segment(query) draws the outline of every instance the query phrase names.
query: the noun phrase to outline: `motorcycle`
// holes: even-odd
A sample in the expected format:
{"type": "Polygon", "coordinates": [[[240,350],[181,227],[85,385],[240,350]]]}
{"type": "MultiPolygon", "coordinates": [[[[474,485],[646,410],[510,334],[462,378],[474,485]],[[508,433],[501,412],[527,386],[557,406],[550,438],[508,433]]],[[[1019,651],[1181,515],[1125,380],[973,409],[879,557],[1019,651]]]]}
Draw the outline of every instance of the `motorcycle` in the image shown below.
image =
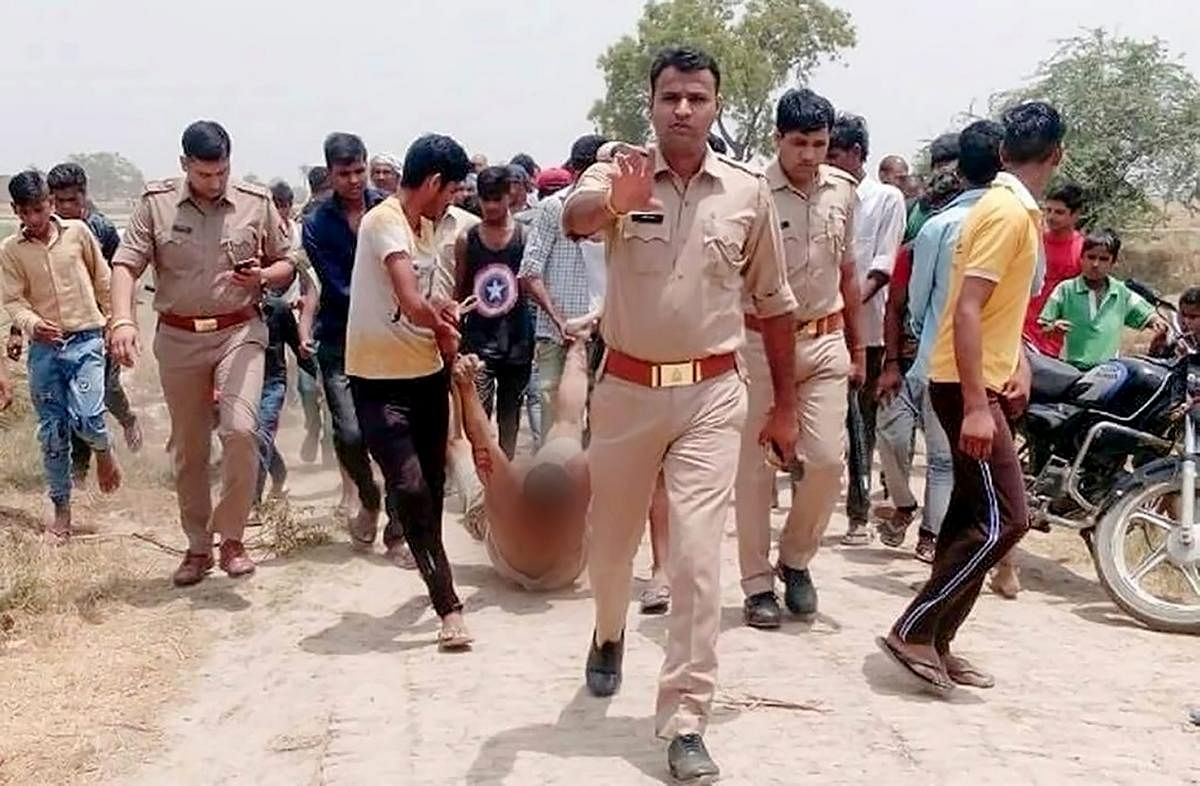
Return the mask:
{"type": "Polygon", "coordinates": [[[1136,281],[1126,284],[1153,304],[1168,325],[1168,338],[1179,350],[1175,359],[1121,357],[1084,371],[1027,347],[1032,379],[1029,407],[1017,426],[1031,527],[1048,531],[1052,525],[1080,531],[1093,557],[1101,583],[1117,606],[1154,630],[1200,634],[1200,527],[1196,519],[1196,481],[1200,420],[1200,350],[1182,329],[1176,308],[1136,281]]]}

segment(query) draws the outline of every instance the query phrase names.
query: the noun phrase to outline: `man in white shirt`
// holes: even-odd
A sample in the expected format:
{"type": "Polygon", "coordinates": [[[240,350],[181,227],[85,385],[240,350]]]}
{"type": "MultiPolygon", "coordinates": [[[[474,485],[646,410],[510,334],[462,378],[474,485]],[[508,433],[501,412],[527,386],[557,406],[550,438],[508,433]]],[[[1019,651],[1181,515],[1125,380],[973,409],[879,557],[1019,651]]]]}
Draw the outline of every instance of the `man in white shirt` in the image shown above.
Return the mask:
{"type": "Polygon", "coordinates": [[[875,389],[885,361],[883,322],[888,283],[905,228],[906,214],[904,197],[900,190],[867,176],[864,166],[869,154],[869,136],[865,120],[861,116],[842,114],[832,130],[827,162],[851,174],[858,182],[859,207],[854,216],[854,257],[864,304],[860,312],[860,335],[866,349],[866,376],[864,385],[859,390],[851,390],[848,420],[849,444],[847,511],[849,526],[842,545],[868,545],[872,539],[868,523],[871,468],[874,450],[877,403],[875,389]]]}

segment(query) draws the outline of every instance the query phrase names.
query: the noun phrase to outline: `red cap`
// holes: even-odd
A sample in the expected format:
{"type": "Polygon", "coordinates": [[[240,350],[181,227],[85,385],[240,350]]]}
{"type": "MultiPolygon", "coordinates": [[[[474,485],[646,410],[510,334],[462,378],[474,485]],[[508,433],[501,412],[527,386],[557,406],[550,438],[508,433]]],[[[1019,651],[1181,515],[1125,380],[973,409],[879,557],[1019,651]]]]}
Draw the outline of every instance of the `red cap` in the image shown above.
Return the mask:
{"type": "Polygon", "coordinates": [[[536,177],[535,184],[539,191],[565,188],[573,183],[573,178],[572,173],[564,168],[551,168],[543,169],[536,177]]]}

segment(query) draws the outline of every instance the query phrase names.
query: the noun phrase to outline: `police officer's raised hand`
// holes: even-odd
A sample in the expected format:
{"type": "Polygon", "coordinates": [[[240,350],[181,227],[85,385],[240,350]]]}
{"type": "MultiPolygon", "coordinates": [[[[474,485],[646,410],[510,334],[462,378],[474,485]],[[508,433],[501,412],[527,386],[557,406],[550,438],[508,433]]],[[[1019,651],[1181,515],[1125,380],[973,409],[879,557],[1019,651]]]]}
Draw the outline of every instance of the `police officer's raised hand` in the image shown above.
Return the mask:
{"type": "Polygon", "coordinates": [[[140,347],[139,332],[136,326],[131,324],[122,324],[111,330],[108,339],[108,348],[111,355],[122,367],[133,367],[140,353],[140,347]]]}
{"type": "Polygon", "coordinates": [[[657,211],[662,209],[661,203],[653,197],[654,177],[654,165],[650,156],[642,152],[631,152],[618,153],[614,161],[616,171],[612,176],[610,184],[609,207],[617,214],[624,214],[641,211],[657,211]]]}
{"type": "Polygon", "coordinates": [[[787,462],[794,457],[798,440],[799,432],[796,413],[793,409],[773,406],[759,437],[760,444],[774,447],[779,455],[781,460],[787,462]]]}

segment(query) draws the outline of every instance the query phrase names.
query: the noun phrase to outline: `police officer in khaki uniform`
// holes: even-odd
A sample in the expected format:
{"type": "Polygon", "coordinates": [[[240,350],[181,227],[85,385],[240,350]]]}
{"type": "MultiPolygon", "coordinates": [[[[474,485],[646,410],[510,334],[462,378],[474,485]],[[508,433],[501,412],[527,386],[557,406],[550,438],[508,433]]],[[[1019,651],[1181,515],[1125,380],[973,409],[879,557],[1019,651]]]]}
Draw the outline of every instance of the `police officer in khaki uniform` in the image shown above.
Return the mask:
{"type": "Polygon", "coordinates": [[[250,575],[255,567],[243,548],[242,536],[255,491],[259,460],[255,430],[263,380],[267,331],[258,307],[263,287],[287,288],[294,273],[287,230],[265,187],[229,180],[230,138],[217,122],[198,121],[183,131],[181,163],[186,177],[148,184],[113,261],[113,319],[110,325],[110,349],[121,364],[131,366],[141,351],[133,308],[134,284],[148,266],[153,266],[157,283],[154,304],[159,319],[153,347],[171,420],[173,460],[182,526],[188,540],[188,552],[173,578],[178,586],[198,583],[213,568],[213,531],[220,534],[220,567],[231,576],[250,575]],[[218,433],[223,445],[222,488],[215,509],[211,500],[208,474],[214,390],[219,394],[218,433]]]}
{"type": "MultiPolygon", "coordinates": [[[[797,298],[796,394],[800,422],[792,505],[779,542],[779,564],[786,588],[785,600],[790,611],[805,618],[816,614],[818,599],[808,571],[839,495],[843,458],[848,379],[862,380],[863,354],[857,331],[860,299],[851,248],[853,218],[857,201],[854,179],[840,170],[823,164],[835,113],[830,102],[809,90],[791,90],[782,97],[777,107],[776,138],[778,153],[765,172],[779,216],[785,248],[789,283],[797,298]]],[[[746,624],[760,628],[777,628],[781,621],[781,611],[775,595],[770,551],[770,509],[775,470],[755,443],[754,431],[768,414],[772,401],[769,372],[756,317],[747,313],[748,340],[742,355],[750,378],[748,427],[743,435],[736,485],[736,515],[746,624]]]]}
{"type": "Polygon", "coordinates": [[[592,400],[589,458],[592,488],[590,578],[596,605],[596,621],[586,667],[586,683],[593,695],[609,696],[619,688],[632,569],[656,477],[663,470],[669,502],[670,536],[667,572],[673,600],[657,701],[656,732],[671,741],[667,758],[673,776],[687,783],[707,782],[719,772],[701,740],[716,683],[716,645],[720,621],[720,550],[746,414],[746,392],[734,355],[743,341],[741,297],[747,291],[759,315],[775,389],[775,407],[760,435],[790,454],[795,444],[793,296],[785,278],[778,221],[765,179],[708,151],[707,136],[719,108],[719,68],[710,56],[690,49],[670,49],[657,56],[651,71],[651,116],[658,145],[647,152],[627,152],[587,170],[564,206],[564,230],[573,238],[605,233],[609,279],[601,331],[607,347],[592,400]]]}

